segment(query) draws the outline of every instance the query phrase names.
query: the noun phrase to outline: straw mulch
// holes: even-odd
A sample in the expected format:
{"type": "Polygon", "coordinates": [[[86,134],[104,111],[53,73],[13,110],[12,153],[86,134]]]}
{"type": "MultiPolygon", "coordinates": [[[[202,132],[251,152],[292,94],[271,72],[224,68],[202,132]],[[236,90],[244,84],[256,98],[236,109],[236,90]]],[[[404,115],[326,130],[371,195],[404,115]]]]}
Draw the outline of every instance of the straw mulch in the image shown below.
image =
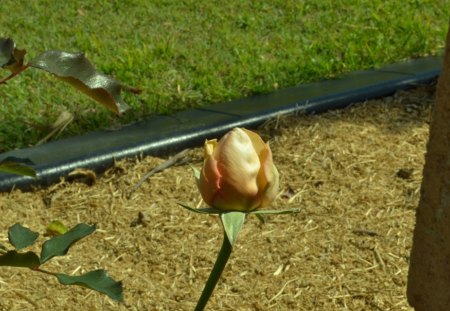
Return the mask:
{"type": "MultiPolygon", "coordinates": [[[[249,217],[218,286],[208,305],[208,310],[409,310],[405,293],[415,209],[417,205],[434,88],[429,86],[406,92],[402,90],[393,96],[356,105],[352,107],[315,116],[293,116],[272,120],[258,130],[270,142],[281,177],[281,190],[272,208],[300,208],[299,214],[267,217],[264,225],[255,217],[249,217]]],[[[83,288],[61,286],[51,276],[19,268],[0,268],[0,310],[193,310],[220,247],[222,232],[217,217],[191,213],[178,206],[177,201],[194,206],[203,206],[191,170],[186,163],[173,166],[153,176],[128,198],[129,189],[146,173],[166,160],[158,158],[147,157],[121,161],[96,179],[93,186],[78,178],[29,193],[18,191],[0,195],[0,244],[7,245],[7,228],[16,222],[42,232],[51,220],[58,219],[70,227],[80,222],[97,224],[98,231],[74,245],[67,256],[52,259],[42,267],[51,271],[78,274],[98,268],[105,268],[114,279],[123,281],[125,303],[115,303],[105,296],[83,288]]],[[[200,168],[202,152],[200,148],[189,151],[189,163],[200,168]]]]}

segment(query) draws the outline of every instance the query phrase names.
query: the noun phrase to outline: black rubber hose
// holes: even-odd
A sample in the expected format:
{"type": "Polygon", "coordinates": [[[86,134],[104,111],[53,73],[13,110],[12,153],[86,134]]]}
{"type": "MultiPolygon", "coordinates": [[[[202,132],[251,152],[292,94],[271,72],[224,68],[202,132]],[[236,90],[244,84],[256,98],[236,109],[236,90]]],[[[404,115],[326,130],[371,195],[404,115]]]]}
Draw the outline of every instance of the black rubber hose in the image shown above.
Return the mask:
{"type": "Polygon", "coordinates": [[[56,141],[34,147],[7,152],[0,155],[0,161],[12,156],[31,160],[38,175],[36,179],[4,173],[0,173],[0,191],[9,191],[15,187],[25,190],[30,190],[32,186],[39,185],[45,186],[56,182],[76,168],[87,168],[100,172],[113,165],[114,160],[141,155],[153,155],[160,156],[186,148],[200,145],[206,139],[219,137],[234,127],[243,127],[252,128],[271,118],[281,115],[296,113],[319,113],[331,109],[339,109],[353,103],[389,95],[400,89],[405,89],[430,82],[438,76],[442,66],[442,56],[424,58],[390,65],[377,70],[373,70],[354,72],[337,79],[308,84],[281,90],[271,93],[214,105],[207,108],[193,109],[180,112],[170,116],[156,116],[122,128],[115,131],[99,131],[76,137],[56,141]]]}

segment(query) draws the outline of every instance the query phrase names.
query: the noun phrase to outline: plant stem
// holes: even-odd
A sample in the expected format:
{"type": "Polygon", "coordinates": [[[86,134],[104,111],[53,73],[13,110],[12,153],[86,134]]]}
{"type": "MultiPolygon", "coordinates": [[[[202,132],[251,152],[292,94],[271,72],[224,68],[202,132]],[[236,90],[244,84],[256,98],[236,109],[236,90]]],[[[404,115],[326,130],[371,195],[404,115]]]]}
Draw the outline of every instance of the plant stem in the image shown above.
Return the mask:
{"type": "Polygon", "coordinates": [[[23,71],[29,68],[29,65],[23,65],[25,66],[21,66],[18,70],[13,72],[8,76],[0,80],[0,84],[4,84],[9,80],[13,78],[19,74],[23,71]]]}
{"type": "Polygon", "coordinates": [[[224,236],[223,243],[215,263],[213,268],[207,281],[200,297],[196,306],[195,311],[203,311],[208,301],[212,294],[217,283],[228,260],[231,254],[232,247],[228,238],[224,230],[224,236]]]}
{"type": "Polygon", "coordinates": [[[56,276],[56,273],[50,272],[46,270],[42,269],[38,268],[40,267],[36,267],[34,268],[30,268],[34,271],[35,271],[47,274],[54,276],[56,276]]]}

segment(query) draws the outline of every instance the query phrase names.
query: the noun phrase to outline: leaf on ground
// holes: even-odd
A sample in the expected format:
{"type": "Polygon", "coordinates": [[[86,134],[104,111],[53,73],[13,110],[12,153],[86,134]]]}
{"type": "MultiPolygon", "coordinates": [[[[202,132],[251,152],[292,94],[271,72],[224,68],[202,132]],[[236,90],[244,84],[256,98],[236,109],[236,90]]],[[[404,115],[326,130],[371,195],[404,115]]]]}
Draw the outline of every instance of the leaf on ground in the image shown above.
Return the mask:
{"type": "Polygon", "coordinates": [[[12,173],[13,174],[34,177],[35,179],[36,175],[36,171],[29,166],[34,164],[34,163],[28,159],[24,159],[15,157],[8,157],[1,161],[0,162],[0,172],[12,173]]]}
{"type": "Polygon", "coordinates": [[[30,66],[44,70],[53,74],[60,79],[72,85],[104,106],[115,113],[120,114],[129,109],[129,107],[123,100],[120,95],[122,89],[124,88],[120,82],[102,73],[97,72],[88,59],[86,59],[83,53],[72,53],[54,50],[48,50],[30,61],[30,66]]]}
{"type": "Polygon", "coordinates": [[[23,49],[17,49],[15,43],[12,39],[8,38],[0,38],[0,67],[10,70],[13,73],[17,73],[24,69],[24,57],[27,52],[23,49]]]}
{"type": "Polygon", "coordinates": [[[9,251],[3,255],[0,255],[0,266],[8,266],[17,267],[34,268],[39,267],[40,263],[39,258],[36,253],[30,251],[25,253],[18,253],[17,251],[13,250],[14,251],[9,251]]]}
{"type": "Polygon", "coordinates": [[[246,213],[240,212],[225,212],[227,213],[222,213],[220,216],[225,232],[232,247],[234,247],[234,245],[237,239],[239,233],[243,226],[245,219],[246,213]]]}
{"type": "Polygon", "coordinates": [[[68,230],[66,226],[61,222],[57,220],[53,220],[46,228],[46,234],[45,232],[44,236],[55,236],[63,234],[67,232],[68,230]]]}
{"type": "Polygon", "coordinates": [[[15,224],[9,228],[8,233],[8,239],[11,244],[18,250],[19,250],[26,247],[31,245],[35,242],[39,235],[38,233],[33,231],[28,228],[25,227],[18,223],[15,224]]]}
{"type": "Polygon", "coordinates": [[[80,276],[71,276],[64,274],[55,274],[61,284],[68,285],[77,285],[85,287],[99,292],[105,294],[111,298],[117,301],[123,301],[123,295],[122,282],[115,281],[109,276],[105,270],[94,270],[80,276]]]}
{"type": "Polygon", "coordinates": [[[73,243],[74,243],[95,231],[95,225],[92,226],[82,223],[75,226],[75,227],[63,234],[55,236],[48,240],[43,244],[40,256],[40,263],[42,264],[52,258],[56,256],[61,256],[66,254],[73,243]]]}

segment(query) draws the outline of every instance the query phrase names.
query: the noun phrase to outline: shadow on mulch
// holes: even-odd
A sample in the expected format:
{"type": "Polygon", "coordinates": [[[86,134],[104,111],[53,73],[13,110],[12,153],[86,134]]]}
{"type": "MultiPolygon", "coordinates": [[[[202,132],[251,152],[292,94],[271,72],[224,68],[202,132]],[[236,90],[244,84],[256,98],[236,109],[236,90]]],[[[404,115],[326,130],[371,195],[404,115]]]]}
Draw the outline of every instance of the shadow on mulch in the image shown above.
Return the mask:
{"type": "MultiPolygon", "coordinates": [[[[248,219],[229,262],[208,306],[207,310],[410,310],[406,301],[406,282],[415,210],[418,202],[428,125],[434,88],[423,87],[410,91],[401,91],[391,97],[369,101],[346,109],[313,116],[284,117],[268,122],[258,130],[270,142],[275,161],[281,174],[281,190],[272,208],[300,208],[299,214],[267,217],[267,223],[261,224],[255,216],[248,219]]],[[[26,194],[18,190],[0,196],[0,243],[7,245],[7,228],[16,222],[42,232],[51,220],[58,219],[70,227],[80,222],[98,224],[96,233],[75,245],[67,256],[55,258],[44,265],[47,270],[78,274],[98,268],[105,268],[114,279],[124,281],[125,304],[115,303],[105,296],[80,287],[65,287],[49,276],[18,268],[1,268],[0,273],[0,310],[46,309],[53,310],[193,310],[220,247],[222,234],[217,217],[190,213],[178,206],[177,201],[199,207],[203,205],[188,164],[171,167],[153,176],[128,198],[127,193],[147,172],[165,160],[159,158],[148,157],[121,161],[96,180],[92,186],[76,181],[64,182],[26,194]]],[[[201,166],[202,149],[189,150],[189,163],[197,167],[201,166]]]]}

